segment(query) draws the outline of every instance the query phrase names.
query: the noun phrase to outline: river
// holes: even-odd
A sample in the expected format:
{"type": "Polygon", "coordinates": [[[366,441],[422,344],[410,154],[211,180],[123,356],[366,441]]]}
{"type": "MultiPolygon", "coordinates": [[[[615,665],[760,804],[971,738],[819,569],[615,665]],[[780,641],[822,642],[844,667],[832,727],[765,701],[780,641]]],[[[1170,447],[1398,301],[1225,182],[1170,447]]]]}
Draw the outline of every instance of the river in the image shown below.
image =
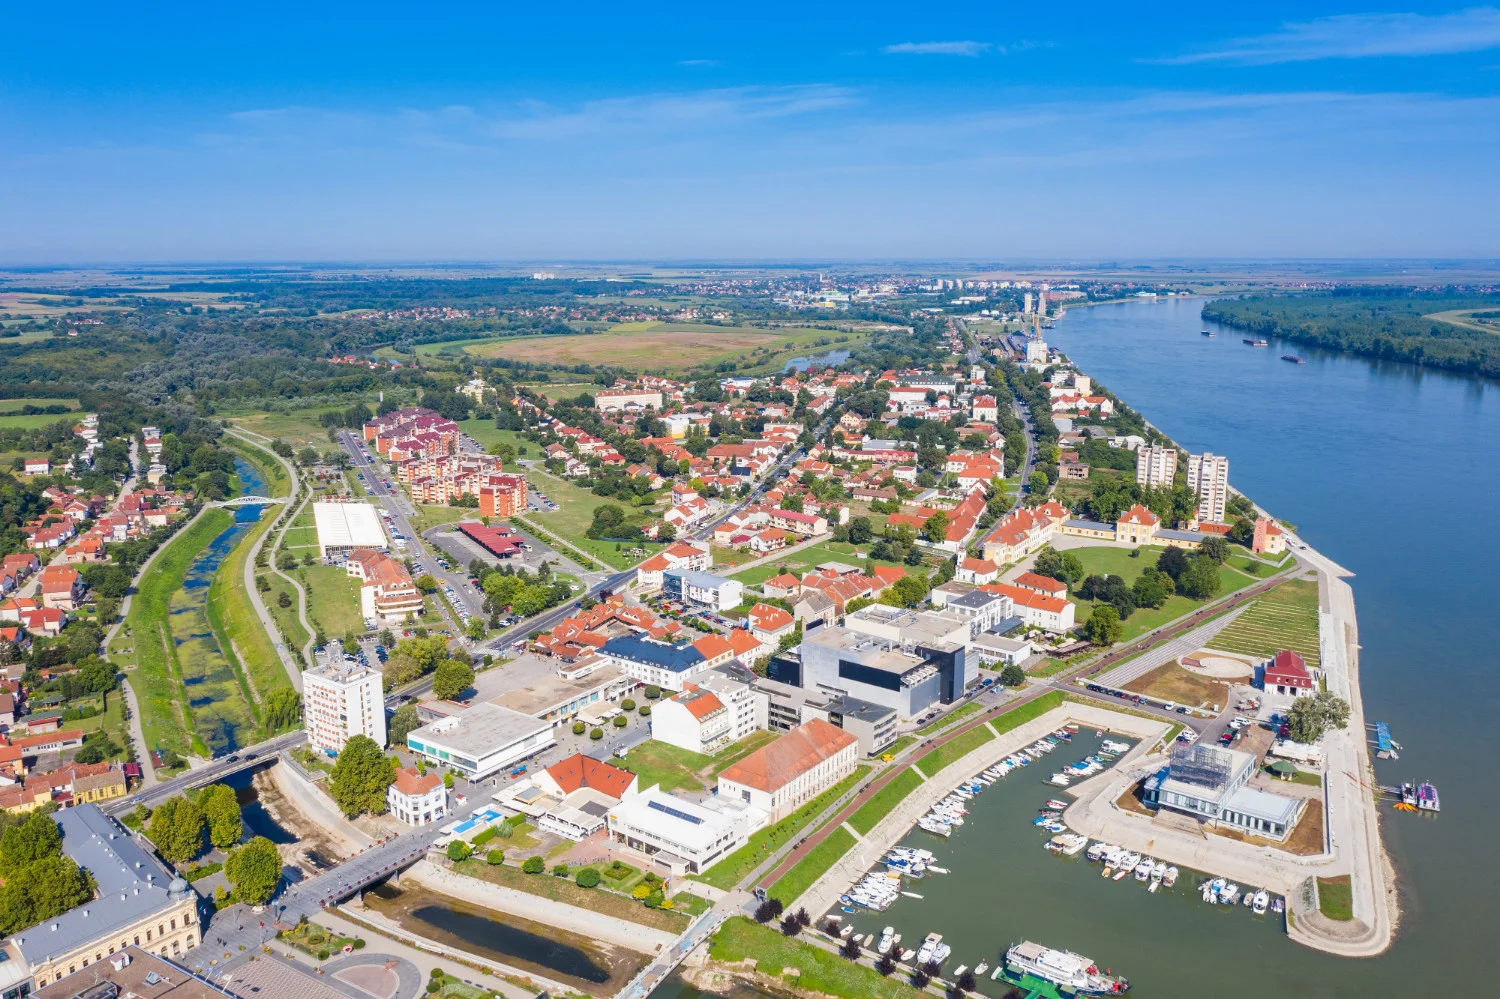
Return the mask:
{"type": "MultiPolygon", "coordinates": [[[[1340,959],[1302,947],[1242,910],[1218,911],[1192,898],[1153,898],[1129,884],[1107,883],[1034,847],[1020,855],[1003,848],[1012,835],[1009,820],[984,833],[981,862],[1012,879],[954,878],[943,889],[953,908],[945,919],[936,914],[922,928],[963,937],[977,916],[999,948],[1029,925],[1040,942],[1079,950],[1131,977],[1142,997],[1255,997],[1284,994],[1342,998],[1487,993],[1497,968],[1485,941],[1500,923],[1500,897],[1482,849],[1500,786],[1486,742],[1500,704],[1500,626],[1486,574],[1500,564],[1500,535],[1489,521],[1500,486],[1500,385],[1273,341],[1269,349],[1244,346],[1237,330],[1201,322],[1201,299],[1074,308],[1048,332],[1048,340],[1182,446],[1229,456],[1231,482],[1278,516],[1297,524],[1302,538],[1351,571],[1360,624],[1362,685],[1368,719],[1388,721],[1403,749],[1400,760],[1375,762],[1381,783],[1428,778],[1443,792],[1444,812],[1434,819],[1381,810],[1383,836],[1397,869],[1402,911],[1396,944],[1378,959],[1340,959]],[[1302,366],[1279,360],[1284,352],[1305,357],[1302,366]]],[[[659,991],[659,999],[690,999],[697,993],[674,978],[659,991]]],[[[981,956],[956,947],[949,968],[981,956]]],[[[983,820],[954,836],[975,839],[983,820]]],[[[900,902],[883,922],[897,923],[900,902]]],[[[998,808],[1005,795],[984,794],[998,808]]]]}
{"type": "MultiPolygon", "coordinates": [[[[230,752],[255,741],[258,732],[235,673],[212,632],[205,610],[211,581],[224,559],[261,515],[261,506],[233,507],[234,523],[224,531],[189,565],[182,587],[171,598],[170,625],[188,694],[194,726],[214,755],[230,752]]],[[[236,471],[245,495],[265,495],[264,482],[256,466],[236,457],[236,471]]]]}

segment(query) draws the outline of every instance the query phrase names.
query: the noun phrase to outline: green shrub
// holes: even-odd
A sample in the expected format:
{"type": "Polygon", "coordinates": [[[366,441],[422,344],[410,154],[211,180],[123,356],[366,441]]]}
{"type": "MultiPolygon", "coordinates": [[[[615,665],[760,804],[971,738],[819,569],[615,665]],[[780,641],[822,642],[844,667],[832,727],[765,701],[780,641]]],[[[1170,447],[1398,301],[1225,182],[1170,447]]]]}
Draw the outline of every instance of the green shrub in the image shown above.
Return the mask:
{"type": "Polygon", "coordinates": [[[467,859],[472,855],[473,851],[469,844],[461,840],[456,840],[449,843],[446,850],[446,854],[451,861],[460,862],[467,859]]]}
{"type": "Polygon", "coordinates": [[[603,738],[604,733],[602,728],[595,727],[590,730],[589,735],[591,740],[597,741],[603,738]]]}
{"type": "Polygon", "coordinates": [[[529,874],[541,874],[545,869],[545,861],[539,856],[533,856],[528,858],[522,865],[523,872],[529,874]]]}
{"type": "Polygon", "coordinates": [[[324,949],[318,951],[317,956],[320,961],[327,961],[330,955],[328,950],[324,949]]]}
{"type": "Polygon", "coordinates": [[[645,696],[650,700],[658,699],[661,695],[661,689],[655,685],[648,685],[645,690],[645,696]]]}
{"type": "Polygon", "coordinates": [[[486,862],[492,866],[501,866],[504,862],[504,851],[499,849],[492,849],[486,855],[486,862]]]}
{"type": "Polygon", "coordinates": [[[616,728],[623,728],[627,725],[628,721],[625,715],[621,714],[614,717],[613,724],[616,728]]]}
{"type": "Polygon", "coordinates": [[[649,704],[643,704],[638,708],[638,713],[642,716],[649,716],[651,713],[651,708],[649,704]]]}
{"type": "Polygon", "coordinates": [[[366,945],[366,941],[362,938],[356,938],[353,942],[352,946],[356,951],[363,949],[366,945]]]}
{"type": "Polygon", "coordinates": [[[552,875],[559,877],[567,877],[569,874],[569,867],[564,863],[555,865],[552,869],[552,875]]]}
{"type": "Polygon", "coordinates": [[[583,735],[587,728],[584,722],[578,721],[573,724],[572,729],[574,735],[583,735]]]}
{"type": "Polygon", "coordinates": [[[577,873],[575,880],[578,886],[584,888],[592,888],[597,886],[601,880],[599,872],[592,868],[584,868],[577,873]]]}
{"type": "Polygon", "coordinates": [[[498,829],[492,826],[484,830],[472,838],[472,844],[476,849],[499,835],[498,829]]]}
{"type": "Polygon", "coordinates": [[[636,709],[637,705],[633,699],[629,698],[625,698],[620,703],[621,709],[625,711],[631,711],[636,709]]]}

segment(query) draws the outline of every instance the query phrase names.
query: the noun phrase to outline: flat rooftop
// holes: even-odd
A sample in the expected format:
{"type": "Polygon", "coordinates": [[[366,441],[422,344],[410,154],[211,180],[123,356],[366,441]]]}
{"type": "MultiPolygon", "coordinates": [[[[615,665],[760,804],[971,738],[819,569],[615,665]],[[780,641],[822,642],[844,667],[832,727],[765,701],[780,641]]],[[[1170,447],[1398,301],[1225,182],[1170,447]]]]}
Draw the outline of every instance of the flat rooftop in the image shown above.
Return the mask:
{"type": "Polygon", "coordinates": [[[477,760],[524,740],[539,732],[550,731],[551,724],[524,713],[486,701],[478,703],[464,711],[421,727],[410,733],[408,740],[457,752],[477,760]]]}
{"type": "Polygon", "coordinates": [[[319,544],[326,548],[387,548],[387,540],[374,506],[367,503],[314,502],[313,506],[315,523],[319,544]]]}
{"type": "MultiPolygon", "coordinates": [[[[477,673],[475,683],[476,701],[486,701],[528,715],[537,716],[622,678],[623,674],[618,668],[600,659],[597,666],[586,674],[570,679],[560,676],[558,660],[526,654],[502,666],[477,673]]],[[[579,664],[573,664],[568,671],[573,673],[579,664]]]]}

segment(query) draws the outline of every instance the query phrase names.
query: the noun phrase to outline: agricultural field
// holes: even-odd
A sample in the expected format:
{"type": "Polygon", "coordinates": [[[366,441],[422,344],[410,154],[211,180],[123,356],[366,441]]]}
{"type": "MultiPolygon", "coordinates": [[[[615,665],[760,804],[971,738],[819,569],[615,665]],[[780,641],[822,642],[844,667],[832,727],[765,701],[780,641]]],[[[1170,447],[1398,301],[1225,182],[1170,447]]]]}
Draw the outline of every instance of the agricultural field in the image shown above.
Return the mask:
{"type": "MultiPolygon", "coordinates": [[[[80,402],[76,399],[68,398],[46,397],[39,398],[0,399],[0,415],[15,414],[27,406],[46,407],[56,405],[63,405],[74,411],[80,410],[80,402]]],[[[60,415],[56,415],[51,418],[55,420],[66,418],[60,415]]]]}
{"type": "Polygon", "coordinates": [[[1254,600],[1248,609],[1213,639],[1212,647],[1226,651],[1266,658],[1283,648],[1299,652],[1310,668],[1319,666],[1318,584],[1316,580],[1294,579],[1281,584],[1254,600]]]}
{"type": "MultiPolygon", "coordinates": [[[[1083,562],[1086,574],[1115,575],[1122,577],[1127,586],[1132,585],[1145,569],[1154,567],[1164,547],[1141,546],[1139,557],[1131,558],[1131,549],[1103,546],[1068,549],[1083,562]]],[[[1179,595],[1173,595],[1159,608],[1138,608],[1125,620],[1122,641],[1129,641],[1166,624],[1203,606],[1206,601],[1195,600],[1179,595]]],[[[1218,599],[1254,583],[1256,579],[1226,563],[1219,567],[1220,587],[1214,599],[1218,599]]],[[[1080,624],[1087,621],[1096,602],[1082,599],[1071,593],[1068,598],[1076,604],[1075,619],[1080,624]]]]}
{"type": "MultiPolygon", "coordinates": [[[[801,327],[766,329],[747,327],[729,327],[692,323],[636,322],[621,324],[601,332],[574,336],[528,336],[493,338],[462,343],[462,350],[473,356],[507,358],[538,363],[615,365],[637,370],[671,371],[718,363],[732,358],[741,362],[766,363],[792,351],[853,346],[867,334],[801,327]]],[[[418,347],[418,353],[434,354],[454,344],[431,344],[418,347]]]]}

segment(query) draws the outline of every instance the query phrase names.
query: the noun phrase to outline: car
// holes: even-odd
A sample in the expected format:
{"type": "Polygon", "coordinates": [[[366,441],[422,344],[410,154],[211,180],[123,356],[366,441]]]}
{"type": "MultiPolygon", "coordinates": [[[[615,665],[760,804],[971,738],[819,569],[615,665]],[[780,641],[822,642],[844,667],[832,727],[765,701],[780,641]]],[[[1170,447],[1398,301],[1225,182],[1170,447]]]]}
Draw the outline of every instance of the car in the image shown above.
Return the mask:
{"type": "Polygon", "coordinates": [[[141,804],[144,800],[143,796],[138,795],[131,798],[131,804],[141,804]]]}
{"type": "Polygon", "coordinates": [[[1169,701],[1163,705],[1164,710],[1168,711],[1172,711],[1176,710],[1177,706],[1175,702],[1169,701]]]}
{"type": "Polygon", "coordinates": [[[244,759],[248,761],[257,759],[259,754],[254,752],[249,753],[245,754],[244,759]]]}
{"type": "Polygon", "coordinates": [[[1229,746],[1233,741],[1233,733],[1226,730],[1219,738],[1220,743],[1225,746],[1229,746]]]}
{"type": "Polygon", "coordinates": [[[1175,709],[1177,713],[1184,714],[1189,714],[1189,708],[1185,705],[1181,705],[1175,709]]]}
{"type": "Polygon", "coordinates": [[[226,758],[226,763],[234,763],[239,762],[239,758],[238,754],[232,754],[226,758]]]}

